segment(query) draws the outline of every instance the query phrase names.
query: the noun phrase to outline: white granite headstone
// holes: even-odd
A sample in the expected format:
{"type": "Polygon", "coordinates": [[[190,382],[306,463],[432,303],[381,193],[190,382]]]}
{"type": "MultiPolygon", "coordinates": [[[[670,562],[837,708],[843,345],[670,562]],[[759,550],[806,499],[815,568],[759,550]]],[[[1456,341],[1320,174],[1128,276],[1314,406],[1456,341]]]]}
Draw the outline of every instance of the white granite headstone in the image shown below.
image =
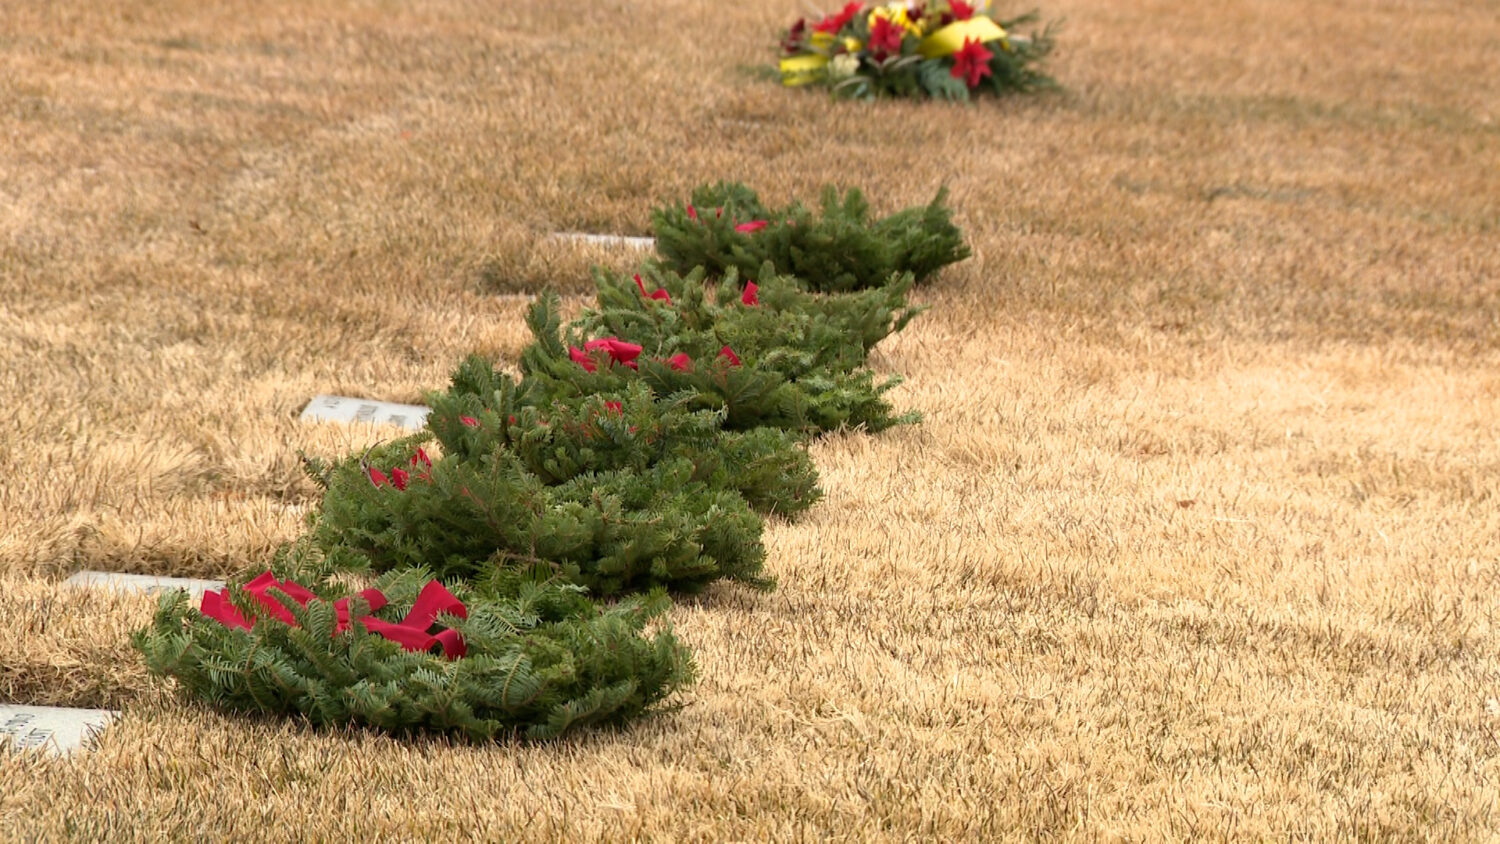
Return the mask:
{"type": "Polygon", "coordinates": [[[35,750],[61,755],[77,750],[97,736],[119,713],[111,710],[86,709],[0,704],[0,745],[14,751],[35,750]]]}
{"type": "Polygon", "coordinates": [[[301,421],[333,421],[347,423],[359,422],[396,425],[414,430],[423,428],[431,409],[425,406],[401,404],[356,398],[327,395],[317,395],[303,410],[300,417],[301,421]]]}
{"type": "Polygon", "coordinates": [[[64,584],[80,588],[101,588],[124,592],[139,592],[154,594],[173,589],[182,589],[195,597],[207,591],[223,589],[226,585],[224,581],[201,579],[176,578],[134,574],[83,570],[69,577],[64,584]]]}
{"type": "Polygon", "coordinates": [[[655,239],[651,237],[628,236],[574,232],[558,232],[553,235],[554,238],[597,245],[612,246],[620,246],[638,249],[652,249],[655,245],[655,239]]]}

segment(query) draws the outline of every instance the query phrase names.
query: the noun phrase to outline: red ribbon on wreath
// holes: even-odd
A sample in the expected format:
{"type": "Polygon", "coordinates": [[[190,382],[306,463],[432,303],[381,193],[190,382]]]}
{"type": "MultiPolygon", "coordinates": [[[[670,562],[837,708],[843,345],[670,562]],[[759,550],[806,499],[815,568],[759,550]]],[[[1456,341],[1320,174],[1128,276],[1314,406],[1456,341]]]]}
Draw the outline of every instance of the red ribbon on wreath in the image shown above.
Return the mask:
{"type": "MultiPolygon", "coordinates": [[[[367,614],[355,619],[369,632],[400,644],[407,651],[427,651],[439,644],[449,660],[465,656],[467,648],[456,630],[447,629],[433,635],[429,631],[438,615],[447,614],[466,619],[467,607],[435,579],[424,586],[412,608],[400,622],[388,622],[367,614]]],[[[285,606],[268,593],[271,589],[279,590],[304,607],[311,601],[320,599],[308,589],[292,581],[279,582],[269,570],[246,584],[243,590],[252,595],[265,613],[289,625],[295,625],[295,619],[285,606]]],[[[230,602],[227,588],[218,592],[210,591],[204,593],[200,607],[200,613],[229,627],[250,630],[259,619],[248,619],[230,602]]],[[[337,617],[336,633],[347,631],[351,622],[350,598],[346,597],[333,602],[337,617]]],[[[368,603],[370,611],[378,610],[390,602],[380,590],[371,588],[357,594],[368,603]]]]}

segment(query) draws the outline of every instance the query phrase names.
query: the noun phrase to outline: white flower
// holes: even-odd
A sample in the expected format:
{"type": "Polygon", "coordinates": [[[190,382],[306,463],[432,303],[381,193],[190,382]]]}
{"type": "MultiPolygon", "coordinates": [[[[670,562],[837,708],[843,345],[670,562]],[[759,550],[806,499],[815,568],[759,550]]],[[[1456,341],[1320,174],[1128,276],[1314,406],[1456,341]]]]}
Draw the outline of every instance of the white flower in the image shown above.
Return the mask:
{"type": "Polygon", "coordinates": [[[851,77],[855,74],[859,66],[859,60],[857,56],[846,54],[841,54],[832,58],[830,68],[830,77],[836,81],[851,77]]]}

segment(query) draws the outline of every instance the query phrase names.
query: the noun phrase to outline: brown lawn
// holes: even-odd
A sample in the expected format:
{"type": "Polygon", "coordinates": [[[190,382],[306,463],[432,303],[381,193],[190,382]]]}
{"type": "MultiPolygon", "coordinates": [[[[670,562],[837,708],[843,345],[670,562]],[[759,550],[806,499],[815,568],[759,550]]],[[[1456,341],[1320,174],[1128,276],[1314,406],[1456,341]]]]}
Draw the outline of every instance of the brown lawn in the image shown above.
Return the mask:
{"type": "Polygon", "coordinates": [[[1500,500],[1500,17],[1492,0],[1047,0],[1044,12],[1067,19],[1053,67],[1064,93],[955,108],[903,103],[839,104],[754,77],[798,3],[614,2],[0,0],[0,701],[123,708],[96,750],[67,759],[0,758],[0,839],[580,839],[1491,838],[1500,833],[1500,500]],[[926,200],[945,183],[977,254],[923,291],[933,310],[878,351],[875,365],[910,379],[895,395],[927,422],[884,435],[832,435],[813,448],[829,497],[804,520],[768,528],[773,595],[723,587],[672,612],[703,677],[679,705],[630,729],[545,745],[456,746],[221,717],[176,701],[126,644],[153,602],[67,591],[59,581],[79,568],[222,577],[262,565],[316,502],[295,450],[337,455],[389,432],[299,424],[295,413],[317,391],[417,402],[471,349],[511,360],[525,340],[516,291],[586,288],[588,263],[635,261],[634,254],[546,241],[554,229],[647,234],[651,206],[718,178],[744,179],[777,203],[833,182],[864,187],[882,212],[926,200]]]}

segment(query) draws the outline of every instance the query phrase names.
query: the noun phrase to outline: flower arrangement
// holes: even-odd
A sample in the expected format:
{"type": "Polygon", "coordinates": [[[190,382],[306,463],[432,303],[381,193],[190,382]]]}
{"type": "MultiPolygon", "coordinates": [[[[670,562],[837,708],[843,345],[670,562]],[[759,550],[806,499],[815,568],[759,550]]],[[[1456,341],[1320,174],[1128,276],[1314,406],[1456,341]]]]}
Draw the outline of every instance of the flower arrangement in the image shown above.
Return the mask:
{"type": "Polygon", "coordinates": [[[1015,30],[1037,20],[1034,13],[1003,21],[993,16],[987,0],[932,0],[924,3],[914,0],[869,4],[856,0],[815,22],[800,18],[782,35],[779,71],[785,86],[824,85],[836,96],[863,99],[891,96],[920,97],[965,101],[978,94],[1036,90],[1055,84],[1034,66],[1054,48],[1051,27],[1023,35],[1015,30]]]}

